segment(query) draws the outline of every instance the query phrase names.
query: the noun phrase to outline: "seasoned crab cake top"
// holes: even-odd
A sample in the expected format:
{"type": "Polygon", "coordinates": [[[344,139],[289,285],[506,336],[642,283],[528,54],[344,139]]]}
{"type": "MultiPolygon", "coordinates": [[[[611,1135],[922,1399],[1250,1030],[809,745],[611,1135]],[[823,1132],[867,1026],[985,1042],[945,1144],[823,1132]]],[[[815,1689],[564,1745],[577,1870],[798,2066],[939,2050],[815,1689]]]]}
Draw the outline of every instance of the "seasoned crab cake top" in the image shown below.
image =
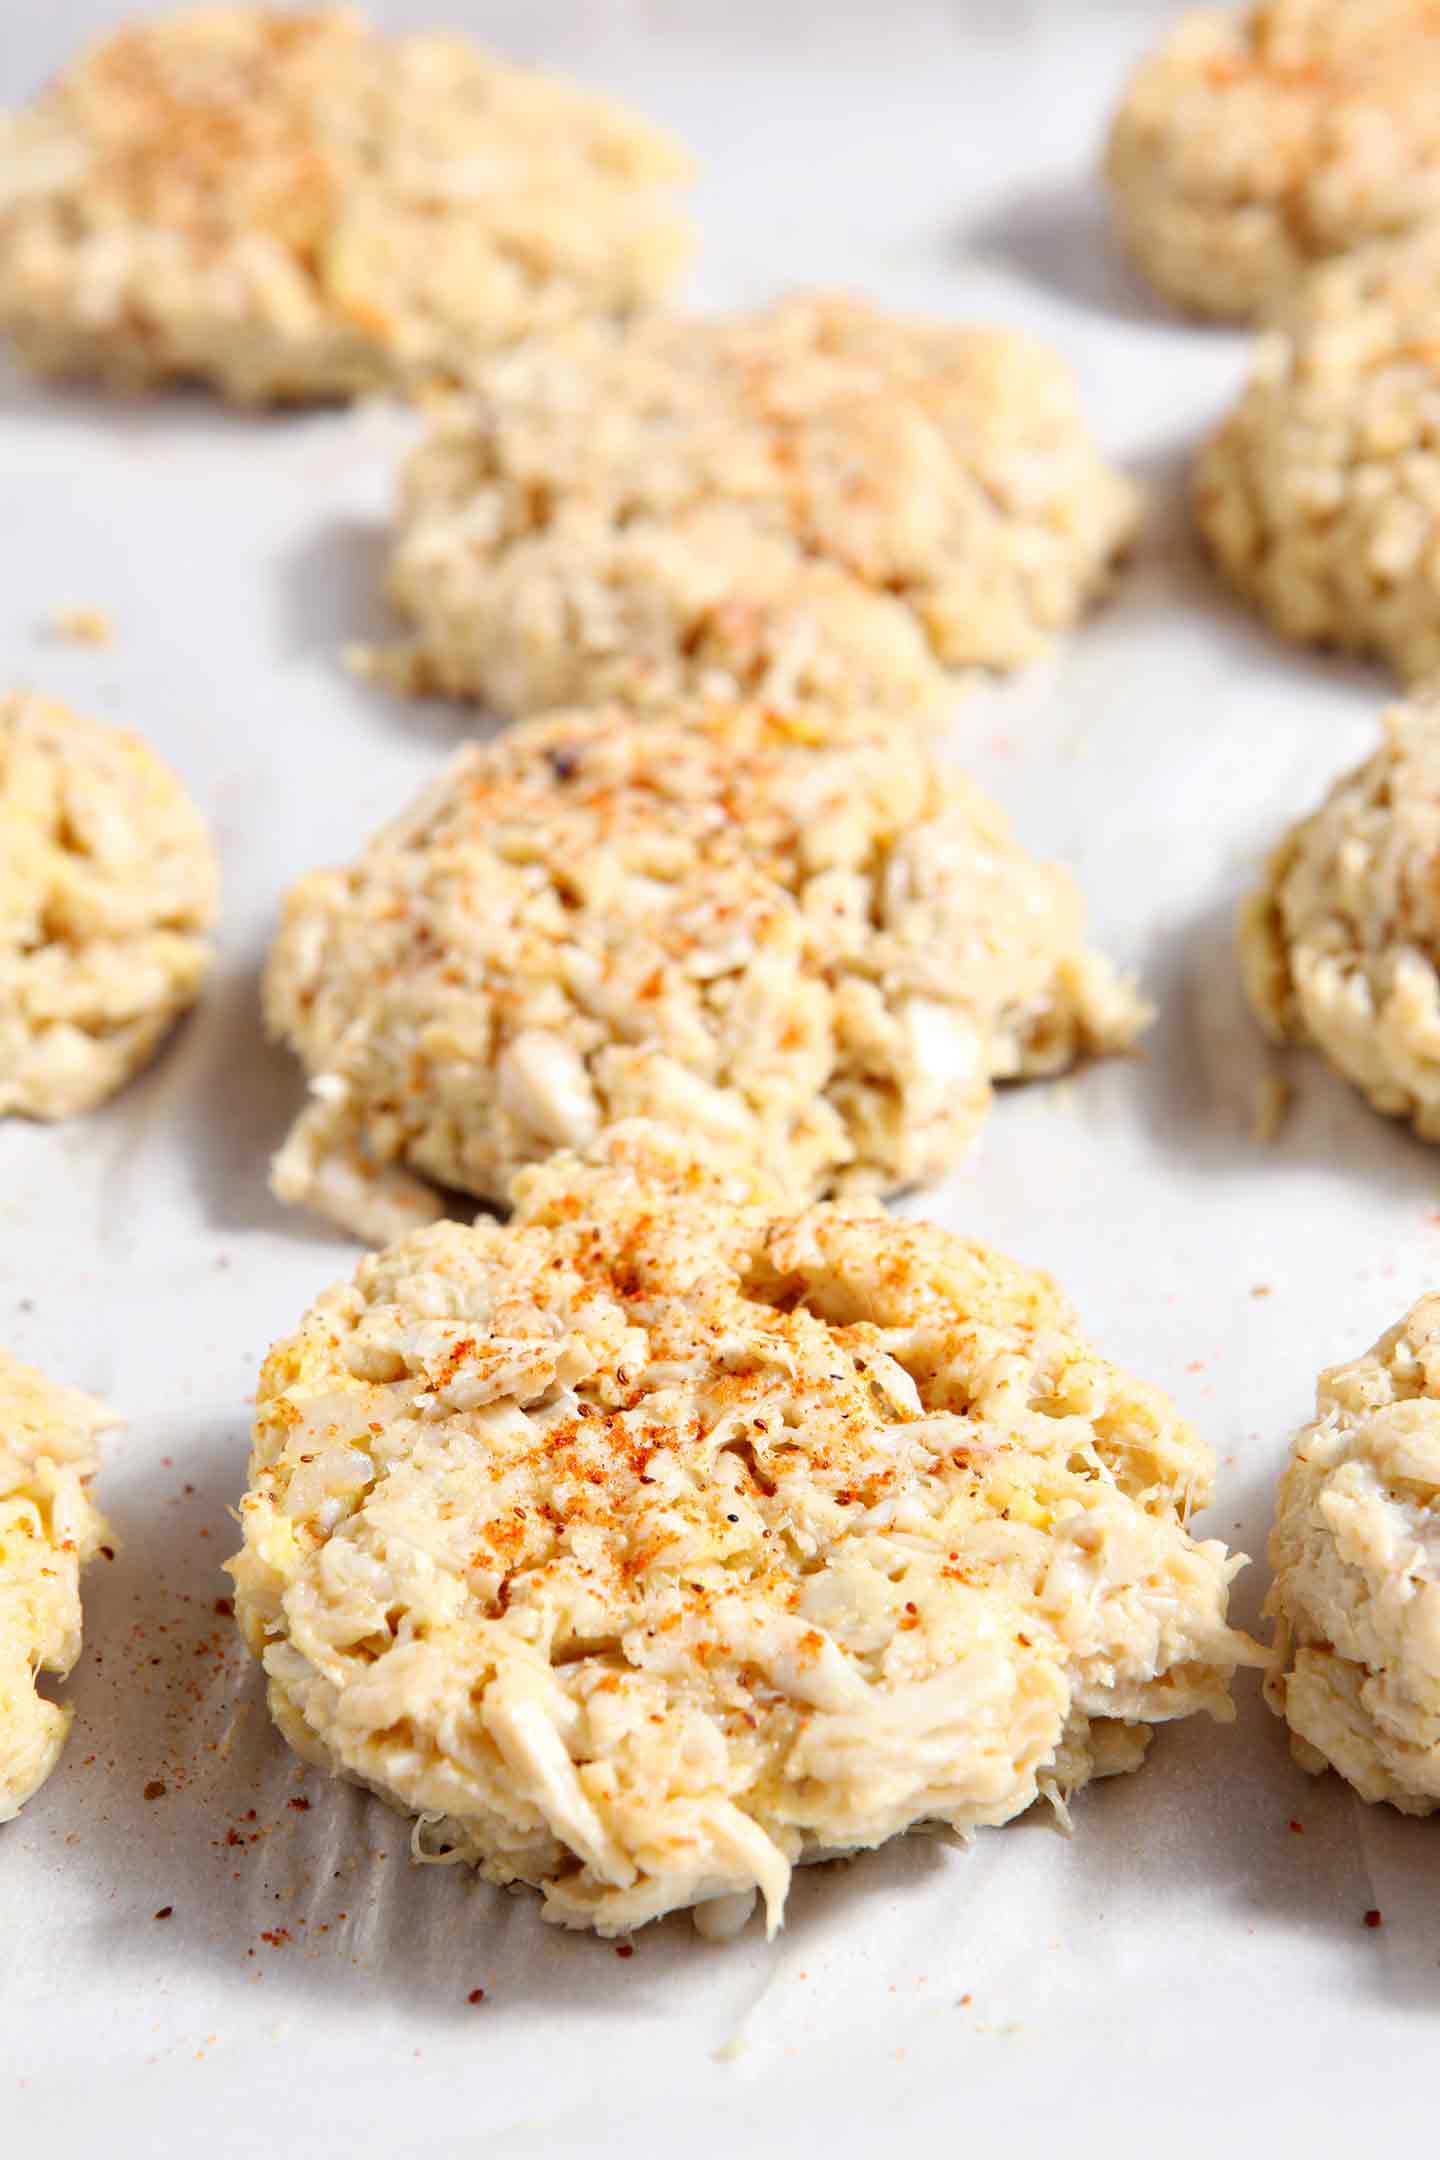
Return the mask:
{"type": "Polygon", "coordinates": [[[1200,314],[1242,318],[1262,313],[1310,263],[1423,225],[1440,211],[1440,21],[1430,0],[1267,0],[1243,13],[1206,9],[1183,19],[1133,78],[1112,130],[1106,165],[1120,232],[1141,267],[1164,294],[1200,314]]]}
{"type": "Polygon", "coordinates": [[[1241,955],[1250,1002],[1274,1039],[1312,1042],[1382,1113],[1409,1118],[1424,1138],[1440,1139],[1440,843],[1440,705],[1429,699],[1385,714],[1383,741],[1369,760],[1337,782],[1320,808],[1297,824],[1273,853],[1261,889],[1248,901],[1241,923],[1241,955]]]}
{"type": "Polygon", "coordinates": [[[179,781],[140,737],[104,727],[44,698],[14,693],[0,698],[0,1111],[50,1119],[83,1112],[105,1100],[148,1061],[177,1017],[193,1002],[209,960],[207,937],[216,911],[218,872],[208,833],[179,781]]]}
{"type": "Polygon", "coordinates": [[[1310,272],[1259,347],[1249,386],[1197,462],[1194,497],[1200,529],[1225,577],[1285,637],[1381,656],[1409,681],[1420,681],[1440,665],[1440,464],[1433,451],[1440,414],[1440,231],[1440,226],[1400,242],[1380,244],[1310,272]]]}
{"type": "Polygon", "coordinates": [[[1297,1435],[1280,1487],[1269,1553],[1275,1576],[1266,1607],[1278,1630],[1265,1690],[1273,1708],[1289,1722],[1296,1759],[1313,1772],[1332,1766],[1368,1801],[1386,1800],[1407,1813],[1426,1814],[1440,1806],[1440,1430],[1440,1298],[1428,1295],[1361,1357],[1325,1372],[1317,1385],[1316,1420],[1297,1435]]]}
{"type": "Polygon", "coordinates": [[[476,397],[446,406],[406,469],[389,589],[417,629],[412,663],[418,680],[516,712],[613,696],[669,698],[685,690],[841,705],[933,703],[944,681],[935,665],[1009,668],[1034,656],[1097,595],[1138,521],[1135,489],[1103,461],[1083,420],[1069,369],[1043,345],[1014,333],[906,319],[849,298],[810,295],[733,318],[649,318],[622,329],[593,322],[521,347],[480,371],[476,397]]]}
{"type": "Polygon", "coordinates": [[[40,1672],[68,1675],[81,1651],[80,1569],[98,1550],[107,1530],[87,1490],[98,1465],[97,1436],[116,1422],[101,1404],[75,1390],[58,1386],[0,1349],[0,1823],[12,1819],[55,1768],[70,1722],[70,1712],[39,1694],[36,1683],[40,1672]]]}
{"type": "Polygon", "coordinates": [[[134,23],[95,42],[0,133],[0,325],[42,372],[95,374],[133,385],[193,376],[243,401],[344,396],[381,384],[461,377],[477,352],[590,311],[622,312],[658,296],[686,247],[663,193],[688,170],[671,140],[599,98],[497,59],[458,35],[379,37],[350,11],[288,12],[219,5],[134,23]]]}
{"type": "Polygon", "coordinates": [[[410,812],[376,838],[350,869],[311,875],[292,892],[265,979],[268,1022],[305,1059],[317,1091],[276,1168],[281,1194],[317,1205],[367,1236],[387,1237],[440,1205],[414,1175],[504,1202],[516,1169],[631,1114],[651,1115],[762,1162],[804,1198],[839,1181],[894,1188],[943,1171],[976,1133],[994,1079],[1057,1070],[1084,1053],[1127,1047],[1149,1015],[1126,983],[1084,943],[1082,899],[1067,873],[1023,854],[999,810],[968,782],[942,771],[904,731],[814,746],[801,723],[761,709],[695,705],[641,722],[624,709],[552,714],[463,751],[410,812]]]}
{"type": "Polygon", "coordinates": [[[1051,1281],[938,1228],[832,1205],[793,1215],[761,1177],[716,1171],[675,1138],[637,1121],[607,1135],[588,1164],[566,1156],[524,1174],[511,1224],[432,1225],[366,1261],[272,1352],[262,1377],[235,1603],[287,1738],[420,1816],[416,1850],[473,1859],[491,1879],[538,1885],[549,1919],[616,1933],[675,1908],[764,1896],[773,1927],[796,1860],[871,1845],[924,1821],[969,1831],[1140,1760],[1146,1722],[1203,1709],[1226,1718],[1230,1673],[1259,1654],[1224,1618],[1234,1559],[1185,1527],[1210,1488],[1211,1455],[1165,1400],[1097,1355],[1051,1281]]]}

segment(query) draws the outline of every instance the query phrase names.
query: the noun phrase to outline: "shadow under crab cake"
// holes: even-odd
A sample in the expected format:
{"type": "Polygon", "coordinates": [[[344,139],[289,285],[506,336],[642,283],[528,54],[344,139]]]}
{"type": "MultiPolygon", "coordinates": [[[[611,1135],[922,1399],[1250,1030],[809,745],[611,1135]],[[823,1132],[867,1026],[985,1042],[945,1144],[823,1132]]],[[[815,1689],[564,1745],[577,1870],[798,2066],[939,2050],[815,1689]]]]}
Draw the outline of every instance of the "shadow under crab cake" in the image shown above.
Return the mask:
{"type": "MultiPolygon", "coordinates": [[[[479,2046],[496,2041],[494,2027],[543,2005],[548,2013],[664,2011],[667,1990],[692,1984],[704,1994],[718,2043],[741,2019],[772,1958],[758,1928],[729,1953],[699,1938],[685,1912],[645,1928],[634,1958],[611,1942],[547,1925],[533,1890],[498,1890],[460,1866],[417,1866],[411,1857],[412,1822],[357,1785],[304,1766],[284,1743],[265,1710],[263,1677],[236,1632],[222,1562],[236,1542],[231,1512],[244,1478],[244,1415],[195,1429],[158,1423],[144,1430],[145,1462],[115,1464],[106,1484],[117,1558],[97,1561],[87,1581],[85,1653],[65,1693],[77,1710],[69,1747],[40,1807],[23,1818],[26,1836],[68,1851],[69,1890],[88,1949],[117,1974],[153,1975],[156,1965],[200,1991],[236,1980],[263,1986],[273,2006],[323,2002],[359,2015],[401,2003],[443,2023],[474,2021],[473,1988],[482,1990],[488,2018],[473,2028],[479,2046]]],[[[830,1862],[797,1877],[792,1940],[826,1915],[837,1925],[856,1900],[923,1887],[947,1858],[936,1842],[918,1837],[859,1860],[830,1862]]]]}
{"type": "Polygon", "coordinates": [[[366,676],[346,658],[354,648],[384,651],[407,644],[411,628],[389,607],[383,585],[393,539],[389,523],[339,515],[320,522],[289,551],[280,568],[281,638],[286,649],[300,656],[322,656],[347,675],[355,697],[397,734],[442,753],[471,740],[485,740],[497,732],[503,722],[480,705],[434,695],[406,695],[366,676]]]}
{"type": "Polygon", "coordinates": [[[1070,305],[1130,325],[1172,327],[1183,320],[1154,293],[1131,266],[1114,237],[1102,188],[1087,174],[1061,176],[1014,191],[957,229],[954,242],[964,257],[990,263],[1070,305]]]}

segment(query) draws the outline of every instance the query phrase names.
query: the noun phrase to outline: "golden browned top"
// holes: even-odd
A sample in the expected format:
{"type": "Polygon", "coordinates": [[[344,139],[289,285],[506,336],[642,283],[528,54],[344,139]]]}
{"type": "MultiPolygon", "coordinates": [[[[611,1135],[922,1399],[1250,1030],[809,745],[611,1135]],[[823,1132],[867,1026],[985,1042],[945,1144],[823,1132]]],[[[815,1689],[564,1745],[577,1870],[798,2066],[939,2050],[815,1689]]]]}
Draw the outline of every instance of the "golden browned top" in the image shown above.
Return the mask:
{"type": "Polygon", "coordinates": [[[140,21],[95,44],[59,81],[56,97],[91,153],[91,176],[105,210],[199,234],[238,222],[277,233],[302,250],[328,225],[340,176],[339,145],[325,141],[322,94],[327,85],[356,80],[367,42],[359,19],[346,11],[286,15],[240,9],[199,11],[164,22],[140,21]]]}
{"type": "Polygon", "coordinates": [[[380,36],[346,10],[300,13],[216,5],[134,23],[94,42],[27,108],[0,119],[0,324],[43,372],[94,372],[128,384],[202,378],[249,402],[351,395],[391,380],[409,386],[462,376],[476,353],[591,310],[622,313],[657,295],[685,252],[686,234],[659,192],[687,174],[686,158],[667,137],[594,95],[498,59],[459,35],[380,36]]]}
{"type": "Polygon", "coordinates": [[[144,1062],[172,1020],[193,999],[209,960],[208,934],[217,909],[218,865],[206,827],[178,778],[140,737],[101,725],[52,700],[29,694],[0,695],[0,1115],[64,1116],[94,1106],[144,1062]]]}
{"type": "Polygon", "coordinates": [[[506,161],[523,151],[563,156],[574,172],[661,181],[681,176],[685,160],[659,132],[627,121],[598,99],[508,65],[460,37],[380,38],[350,9],[291,12],[221,6],[137,21],[91,45],[57,80],[42,105],[84,145],[91,216],[124,216],[199,235],[266,229],[304,252],[329,229],[346,191],[389,180],[412,192],[504,182],[506,161]]]}
{"type": "MultiPolygon", "coordinates": [[[[431,1821],[417,1835],[544,1888],[551,1916],[612,1930],[758,1884],[776,1921],[791,1862],[808,1849],[867,1846],[925,1819],[965,1829],[1009,1818],[1044,1789],[1071,1789],[1096,1767],[1089,1722],[1226,1711],[1228,1673],[1257,1654],[1224,1620],[1231,1558],[1185,1526],[1209,1487],[1210,1455],[1163,1399],[1094,1352],[1050,1279],[933,1227],[832,1205],[794,1214],[762,1176],[708,1167],[682,1139],[637,1120],[611,1130],[584,1161],[560,1155],[520,1179],[513,1222],[428,1227],[360,1265],[268,1359],[261,1381],[235,1604],[287,1736],[306,1753],[343,1764],[431,1821]]],[[[1110,1767],[1138,1760],[1133,1738],[1110,1767]]]]}
{"type": "MultiPolygon", "coordinates": [[[[991,1513],[1043,1528],[1072,1500],[1123,1492],[1145,1512],[1174,1520],[1209,1495],[1210,1457],[1160,1397],[1094,1355],[1050,1278],[931,1226],[835,1207],[778,1215],[764,1179],[706,1168],[680,1141],[638,1125],[607,1136],[604,1163],[588,1171],[563,1158],[524,1175],[512,1225],[435,1226],[364,1262],[354,1280],[320,1301],[300,1334],[274,1351],[262,1376],[254,1469],[265,1508],[283,1507],[303,1545],[318,1547],[328,1532],[303,1499],[310,1469],[337,1447],[369,1454],[391,1497],[427,1488],[444,1538],[463,1536],[463,1563],[494,1617],[505,1612],[520,1574],[531,1598],[575,1575],[640,1616],[669,1587],[686,1607],[710,1603],[705,1571],[721,1566],[725,1596],[742,1585],[793,1610],[802,1601],[795,1563],[811,1531],[838,1547],[890,1501],[908,1494],[917,1536],[945,1543],[939,1524],[991,1513]]],[[[945,1546],[936,1564],[961,1567],[962,1553],[945,1546]]]]}
{"type": "Polygon", "coordinates": [[[514,1170],[560,1146],[585,1146],[604,1124],[641,1113],[755,1154],[808,1198],[849,1166],[892,1188],[940,1166],[964,1145],[984,1111],[990,1076],[1061,1068],[1085,1050],[1126,1045],[1146,1016],[1127,987],[1084,945],[1081,897],[1063,870],[1027,857],[994,804],[875,714],[854,716],[849,739],[811,742],[813,715],[693,701],[643,719],[621,706],[549,714],[468,749],[347,869],[308,876],[291,894],[266,975],[266,1014],[323,1084],[303,1129],[325,1118],[331,1147],[356,1141],[372,1164],[404,1161],[433,1179],[505,1201],[514,1170]]]}

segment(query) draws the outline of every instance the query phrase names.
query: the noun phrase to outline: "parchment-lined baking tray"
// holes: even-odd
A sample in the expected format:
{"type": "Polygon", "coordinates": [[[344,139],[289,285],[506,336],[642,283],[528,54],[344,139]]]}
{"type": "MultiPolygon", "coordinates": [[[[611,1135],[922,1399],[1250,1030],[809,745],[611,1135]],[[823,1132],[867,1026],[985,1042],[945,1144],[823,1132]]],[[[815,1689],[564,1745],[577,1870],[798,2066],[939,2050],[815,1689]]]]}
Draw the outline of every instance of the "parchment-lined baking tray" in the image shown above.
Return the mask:
{"type": "MultiPolygon", "coordinates": [[[[410,422],[391,412],[232,418],[195,399],[118,408],[0,380],[0,673],[145,729],[189,779],[220,831],[227,881],[222,963],[205,1005],[158,1068],[107,1114],[68,1129],[0,1128],[0,1339],[123,1411],[102,1484],[121,1554],[91,1577],[75,1730],[61,1771],[0,1847],[0,2153],[261,2155],[873,2152],[909,2127],[981,2155],[1066,2140],[1071,2151],[1334,2148],[1362,2122],[1369,2139],[1428,2126],[1424,2081],[1440,1965],[1433,1827],[1360,1808],[1337,1783],[1303,1779],[1247,1681],[1238,1725],[1163,1734],[1144,1773],[1086,1796],[1068,1845],[1038,1816],[961,1853],[924,1840],[798,1879],[782,1939],[706,1947],[683,1921],[643,1932],[632,1955],[543,1928],[534,1903],[408,1865],[406,1828],[376,1804],[299,1769],[269,1730],[254,1680],[219,1612],[257,1359],[353,1251],[267,1199],[262,1168],[299,1095],[293,1072],[259,1040],[254,975],[280,890],[300,869],[347,852],[474,724],[444,707],[403,707],[346,679],[335,648],[386,627],[375,594],[392,465],[410,422]],[[119,634],[108,651],[49,642],[44,618],[77,600],[109,609],[119,634]]],[[[609,85],[691,137],[706,162],[696,299],[730,304],[797,282],[845,282],[903,306],[1031,324],[1073,356],[1104,442],[1145,476],[1154,504],[1143,552],[1112,611],[1026,679],[958,704],[946,747],[1005,802],[1031,845],[1069,857],[1091,893],[1097,937],[1141,970],[1162,1011],[1145,1060],[1004,1098],[973,1161],[920,1206],[1059,1274],[1107,1350],[1170,1388],[1224,1458],[1214,1530],[1258,1555],[1282,1450],[1321,1364],[1362,1347],[1440,1273],[1440,1163],[1306,1059],[1277,1145],[1251,1137],[1265,1054],[1241,1006],[1229,949],[1234,904],[1278,827],[1369,745],[1382,679],[1280,651],[1226,606],[1194,559],[1178,504],[1185,453],[1243,375],[1244,340],[1175,324],[1106,253],[1091,171],[1097,134],[1126,65],[1172,11],[1147,5],[507,5],[378,6],[389,23],[449,16],[506,45],[609,85]]],[[[114,5],[11,3],[0,22],[0,99],[13,101],[114,5]]],[[[1239,1617],[1253,1623],[1264,1583],[1258,1565],[1240,1583],[1239,1617]]]]}

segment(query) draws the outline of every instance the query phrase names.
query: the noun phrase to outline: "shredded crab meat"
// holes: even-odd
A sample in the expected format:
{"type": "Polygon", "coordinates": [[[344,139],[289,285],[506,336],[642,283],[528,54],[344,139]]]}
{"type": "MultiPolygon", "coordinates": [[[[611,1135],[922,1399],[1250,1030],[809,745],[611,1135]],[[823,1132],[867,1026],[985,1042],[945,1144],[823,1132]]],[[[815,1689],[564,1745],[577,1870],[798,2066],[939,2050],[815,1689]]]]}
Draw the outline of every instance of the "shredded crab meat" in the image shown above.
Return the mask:
{"type": "Polygon", "coordinates": [[[1426,1296],[1364,1356],[1325,1372],[1317,1385],[1316,1420],[1297,1435],[1280,1485],[1269,1553],[1275,1575],[1265,1611],[1276,1623],[1276,1638],[1266,1681],[1267,1698],[1290,1727],[1295,1757],[1312,1773],[1333,1767],[1368,1801],[1386,1801],[1408,1814],[1427,1814],[1440,1806],[1440,1297],[1426,1296]]]}
{"type": "Polygon", "coordinates": [[[717,1154],[754,1157],[806,1197],[837,1184],[896,1189],[944,1171],[975,1137],[996,1081],[1055,1072],[1087,1055],[1127,1049],[1150,1016],[1130,984],[1085,943],[1082,896],[1063,869],[1028,858],[988,799],[871,715],[871,733],[821,747],[765,709],[688,707],[638,725],[622,708],[547,716],[466,751],[349,869],[312,875],[291,894],[265,979],[268,1024],[305,1059],[315,1093],[274,1167],[275,1190],[382,1242],[439,1210],[438,1185],[504,1203],[516,1171],[560,1148],[582,1149],[624,1117],[643,1114],[686,1129],[717,1154]]]}
{"type": "Polygon", "coordinates": [[[1422,684],[1440,665],[1440,557],[1433,540],[1440,517],[1440,462],[1435,447],[1440,418],[1440,226],[1426,226],[1414,237],[1374,245],[1310,272],[1259,346],[1247,389],[1198,459],[1194,479],[1195,512],[1201,533],[1225,579],[1284,638],[1383,658],[1408,683],[1422,684]]]}
{"type": "Polygon", "coordinates": [[[1201,1710],[1227,1719],[1232,1670],[1262,1656],[1225,1618],[1235,1558],[1188,1527],[1210,1490],[1210,1453],[1161,1396],[1098,1356],[1051,1281],[936,1227],[892,1220],[859,1201],[794,1212],[762,1173],[717,1167],[667,1130],[637,1120],[523,1175],[511,1223],[436,1224],[365,1260],[266,1361],[235,1574],[238,1621],[267,1674],[273,1715],[292,1744],[422,1818],[416,1849],[541,1889],[548,1919],[617,1934],[676,1908],[707,1907],[706,1931],[733,1928],[756,1892],[778,1926],[793,1865],[931,1824],[965,1835],[1139,1762],[1151,1723],[1201,1710]]]}
{"type": "Polygon", "coordinates": [[[509,714],[618,697],[635,704],[700,692],[804,709],[818,732],[846,709],[873,703],[928,719],[945,691],[944,667],[1010,669],[1033,658],[1101,596],[1139,521],[1133,483],[1105,463],[1085,424],[1071,375],[1056,354],[1021,334],[898,318],[853,299],[811,294],[738,318],[651,316],[621,328],[592,321],[499,357],[478,374],[475,396],[447,402],[407,466],[388,588],[416,634],[402,671],[411,686],[476,697],[509,714]]]}
{"type": "Polygon", "coordinates": [[[98,1465],[97,1437],[116,1421],[94,1399],[60,1386],[0,1350],[0,1823],[12,1819],[53,1772],[70,1726],[70,1711],[40,1692],[40,1675],[67,1676],[81,1652],[80,1573],[109,1533],[88,1491],[98,1465]]]}
{"type": "Polygon", "coordinates": [[[101,726],[46,698],[18,694],[0,697],[0,1111],[48,1120],[74,1115],[99,1105],[145,1065],[197,994],[211,957],[208,937],[217,909],[218,870],[209,835],[178,780],[139,737],[101,726]]]}
{"type": "Polygon", "coordinates": [[[620,315],[658,299],[688,251],[688,230],[670,207],[670,192],[689,177],[688,159],[663,132],[568,84],[503,62],[459,35],[378,36],[351,11],[208,6],[129,25],[91,44],[29,107],[0,119],[0,327],[41,373],[98,376],[128,387],[197,377],[244,403],[335,398],[389,385],[411,390],[463,378],[479,353],[591,312],[620,315]]]}
{"type": "Polygon", "coordinates": [[[1270,859],[1263,884],[1247,903],[1239,925],[1241,958],[1250,1002],[1275,1041],[1311,1043],[1384,1114],[1408,1119],[1424,1139],[1440,1140],[1440,892],[1434,868],[1440,849],[1440,705],[1428,699],[1392,709],[1385,717],[1382,744],[1364,764],[1338,781],[1323,804],[1288,833],[1270,859]]]}
{"type": "Polygon", "coordinates": [[[1242,318],[1263,315],[1311,264],[1425,225],[1440,211],[1440,18],[1430,0],[1264,0],[1242,12],[1207,8],[1185,16],[1135,72],[1111,130],[1106,166],[1118,229],[1138,264],[1166,297],[1201,315],[1242,318]]]}

